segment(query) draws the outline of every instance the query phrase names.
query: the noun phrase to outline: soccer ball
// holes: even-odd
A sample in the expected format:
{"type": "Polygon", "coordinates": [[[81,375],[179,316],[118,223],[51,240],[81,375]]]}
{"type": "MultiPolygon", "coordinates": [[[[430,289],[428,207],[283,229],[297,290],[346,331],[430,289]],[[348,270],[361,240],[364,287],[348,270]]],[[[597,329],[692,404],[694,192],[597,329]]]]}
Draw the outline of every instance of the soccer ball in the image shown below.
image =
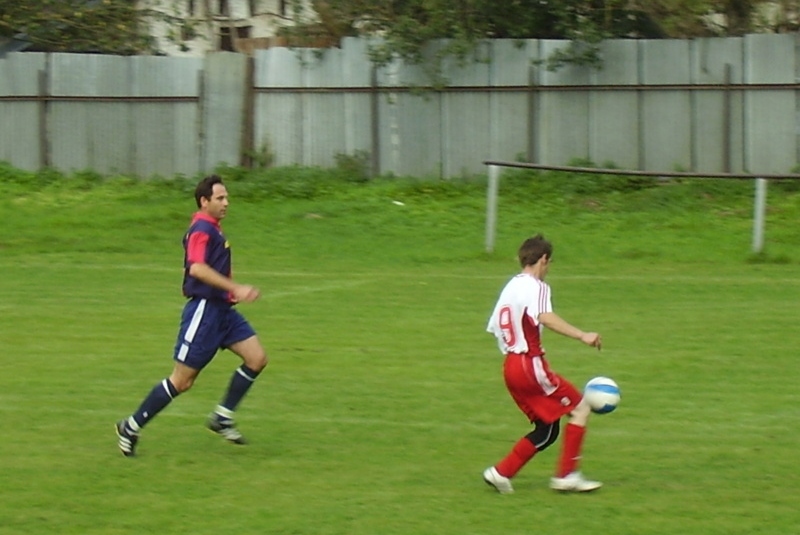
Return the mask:
{"type": "Polygon", "coordinates": [[[621,399],[618,385],[611,378],[599,376],[588,381],[584,389],[584,398],[591,408],[592,412],[599,414],[606,414],[615,410],[621,399]]]}

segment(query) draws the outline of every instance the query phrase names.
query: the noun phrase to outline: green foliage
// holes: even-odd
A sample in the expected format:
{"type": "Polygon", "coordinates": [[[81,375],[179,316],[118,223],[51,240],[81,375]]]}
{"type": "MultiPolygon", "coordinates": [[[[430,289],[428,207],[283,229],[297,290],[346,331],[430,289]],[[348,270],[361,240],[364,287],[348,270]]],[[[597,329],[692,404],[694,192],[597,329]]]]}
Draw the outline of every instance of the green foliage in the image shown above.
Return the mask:
{"type": "Polygon", "coordinates": [[[769,183],[774,186],[778,191],[782,191],[788,193],[796,193],[800,192],[800,180],[773,180],[769,183]]]}
{"type": "Polygon", "coordinates": [[[153,24],[157,23],[166,29],[167,37],[178,43],[196,37],[196,22],[183,17],[184,8],[176,0],[151,0],[147,2],[135,2],[128,0],[0,0],[0,37],[16,37],[30,42],[29,51],[91,53],[126,55],[159,53],[152,33],[153,24]]]}
{"type": "Polygon", "coordinates": [[[543,60],[537,60],[532,63],[539,65],[544,65],[548,71],[556,71],[567,65],[590,66],[598,69],[602,68],[602,59],[600,55],[599,47],[593,42],[579,41],[570,41],[569,45],[565,48],[557,49],[549,56],[543,60]]]}
{"type": "Polygon", "coordinates": [[[293,166],[248,170],[237,167],[219,167],[216,172],[227,182],[236,183],[236,196],[251,201],[257,201],[274,198],[293,199],[315,199],[331,193],[341,183],[331,171],[320,168],[293,166]]]}
{"type": "Polygon", "coordinates": [[[14,184],[22,186],[28,191],[35,191],[55,183],[59,183],[65,180],[66,176],[60,171],[50,168],[44,168],[36,172],[24,171],[15,168],[5,161],[0,161],[0,182],[6,184],[14,184]]]}
{"type": "Polygon", "coordinates": [[[0,0],[0,36],[11,36],[22,34],[33,44],[29,50],[53,52],[87,52],[129,55],[152,50],[152,39],[148,33],[149,29],[143,19],[144,13],[128,0],[100,0],[96,1],[74,0],[30,0],[22,2],[14,0],[0,0]]]}
{"type": "Polygon", "coordinates": [[[772,24],[759,23],[755,15],[761,2],[753,0],[731,2],[710,0],[659,0],[651,2],[631,2],[624,0],[560,0],[556,1],[518,0],[511,2],[496,2],[492,0],[316,0],[312,2],[316,17],[303,9],[301,0],[295,0],[295,25],[282,31],[295,40],[325,42],[338,43],[342,37],[350,35],[380,36],[370,47],[372,62],[382,67],[399,58],[408,63],[423,66],[436,87],[441,84],[442,62],[449,57],[461,62],[480,61],[479,43],[487,39],[566,39],[572,43],[538,62],[553,71],[569,64],[603,66],[597,45],[601,40],[612,38],[683,38],[734,35],[755,31],[792,31],[792,17],[798,6],[782,6],[772,24]],[[435,40],[444,40],[432,51],[429,43],[435,40]]]}
{"type": "MultiPolygon", "coordinates": [[[[250,202],[260,202],[267,199],[321,200],[327,198],[379,196],[383,198],[413,199],[481,197],[485,193],[486,179],[484,175],[456,179],[380,176],[370,178],[367,173],[369,153],[357,151],[351,155],[341,154],[336,156],[337,166],[333,168],[292,166],[249,169],[241,167],[222,166],[215,170],[227,182],[235,184],[236,198],[250,202]]],[[[628,201],[640,210],[670,205],[696,208],[717,203],[728,205],[749,203],[753,195],[753,181],[718,179],[663,179],[645,176],[605,175],[576,172],[556,172],[521,169],[508,169],[503,172],[501,182],[502,196],[524,198],[534,195],[541,198],[580,203],[591,202],[623,208],[628,201]]],[[[22,196],[38,195],[42,197],[57,195],[61,191],[101,190],[127,192],[127,197],[192,193],[197,177],[176,176],[169,178],[152,177],[146,180],[118,175],[105,177],[95,171],[87,170],[67,174],[51,168],[32,173],[17,169],[4,162],[0,162],[0,181],[19,191],[22,196]]],[[[771,188],[795,198],[800,181],[770,181],[771,188]]],[[[597,168],[593,161],[573,158],[569,163],[572,167],[597,168]]],[[[607,163],[603,167],[613,170],[613,164],[607,163]]]]}
{"type": "Polygon", "coordinates": [[[790,257],[786,254],[776,255],[771,255],[765,252],[753,253],[748,256],[746,260],[749,264],[790,264],[792,261],[790,257]]]}
{"type": "Polygon", "coordinates": [[[264,168],[273,167],[275,156],[270,146],[266,141],[259,148],[251,150],[245,151],[245,156],[251,160],[251,165],[256,168],[264,168]]]}
{"type": "MultiPolygon", "coordinates": [[[[654,177],[572,172],[547,172],[525,169],[516,169],[506,173],[503,179],[518,187],[527,184],[539,191],[548,191],[562,195],[593,196],[615,193],[633,192],[656,187],[661,183],[654,177]]],[[[582,159],[574,159],[569,162],[569,167],[597,168],[593,161],[582,159]]],[[[611,164],[604,168],[614,168],[611,164]]]]}
{"type": "Polygon", "coordinates": [[[359,150],[351,154],[344,154],[340,153],[335,155],[336,168],[342,175],[344,179],[356,182],[365,182],[369,180],[371,171],[370,166],[370,155],[367,151],[359,150]]]}
{"type": "MultiPolygon", "coordinates": [[[[502,174],[500,185],[500,216],[499,237],[535,230],[537,222],[576,220],[590,225],[607,224],[626,228],[683,230],[687,237],[705,235],[715,227],[734,229],[740,240],[737,258],[742,259],[747,254],[751,234],[754,190],[752,181],[713,179],[660,179],[579,173],[508,170],[502,174]],[[524,214],[537,214],[533,222],[524,214]]],[[[305,211],[293,216],[330,218],[346,221],[354,209],[371,218],[377,227],[391,229],[396,217],[404,217],[404,224],[417,223],[448,230],[452,239],[468,239],[459,233],[465,217],[473,217],[474,243],[481,243],[486,204],[486,177],[482,175],[457,179],[418,178],[381,176],[362,181],[346,170],[292,166],[250,170],[238,167],[222,167],[216,170],[228,184],[236,204],[289,206],[305,203],[305,211]]],[[[88,171],[65,175],[49,169],[38,173],[22,172],[0,163],[0,179],[14,200],[15,209],[54,206],[87,209],[87,224],[92,228],[96,211],[113,199],[145,204],[183,203],[186,211],[193,208],[192,193],[198,177],[151,178],[143,180],[122,176],[103,177],[88,171]]],[[[770,261],[785,255],[792,259],[800,234],[793,222],[800,218],[800,194],[770,189],[768,197],[766,252],[770,261]]],[[[629,245],[620,253],[631,259],[648,259],[654,255],[652,245],[629,245]]],[[[701,245],[689,255],[698,259],[717,249],[712,240],[701,245]]],[[[592,229],[593,243],[616,238],[597,235],[592,229]]],[[[114,249],[123,246],[113,237],[107,247],[114,249]]],[[[576,160],[571,163],[589,167],[591,162],[576,160]]],[[[181,212],[168,216],[181,218],[181,212]]]]}

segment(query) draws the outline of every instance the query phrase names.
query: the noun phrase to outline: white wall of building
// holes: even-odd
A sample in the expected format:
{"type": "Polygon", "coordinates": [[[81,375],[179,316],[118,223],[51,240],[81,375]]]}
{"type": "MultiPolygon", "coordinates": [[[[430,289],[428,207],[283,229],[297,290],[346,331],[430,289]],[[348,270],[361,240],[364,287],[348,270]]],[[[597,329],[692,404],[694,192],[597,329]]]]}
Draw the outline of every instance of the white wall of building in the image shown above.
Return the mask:
{"type": "Polygon", "coordinates": [[[201,57],[212,51],[227,50],[250,52],[255,48],[266,48],[276,36],[281,27],[291,26],[293,15],[290,0],[138,0],[139,9],[150,11],[151,32],[159,52],[169,56],[184,57],[201,57]]]}

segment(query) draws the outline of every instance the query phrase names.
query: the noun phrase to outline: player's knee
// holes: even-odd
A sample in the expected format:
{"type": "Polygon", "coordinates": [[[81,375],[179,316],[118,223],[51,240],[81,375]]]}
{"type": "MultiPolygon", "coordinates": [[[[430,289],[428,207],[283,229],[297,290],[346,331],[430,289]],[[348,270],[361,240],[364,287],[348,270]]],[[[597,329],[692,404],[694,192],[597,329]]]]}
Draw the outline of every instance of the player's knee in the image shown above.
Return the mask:
{"type": "Polygon", "coordinates": [[[249,355],[247,359],[245,359],[247,367],[251,369],[256,372],[260,372],[267,366],[268,362],[268,357],[262,348],[261,350],[251,355],[249,355]]]}
{"type": "Polygon", "coordinates": [[[570,416],[570,422],[578,425],[585,426],[591,413],[591,408],[589,404],[583,399],[581,399],[577,406],[571,411],[570,416]]]}
{"type": "Polygon", "coordinates": [[[557,419],[554,423],[547,424],[540,421],[536,422],[534,430],[525,437],[536,447],[537,451],[543,451],[555,442],[559,435],[560,427],[559,422],[557,419]]]}
{"type": "Polygon", "coordinates": [[[187,391],[193,386],[194,382],[194,377],[180,377],[173,375],[169,379],[175,389],[179,394],[187,391]]]}

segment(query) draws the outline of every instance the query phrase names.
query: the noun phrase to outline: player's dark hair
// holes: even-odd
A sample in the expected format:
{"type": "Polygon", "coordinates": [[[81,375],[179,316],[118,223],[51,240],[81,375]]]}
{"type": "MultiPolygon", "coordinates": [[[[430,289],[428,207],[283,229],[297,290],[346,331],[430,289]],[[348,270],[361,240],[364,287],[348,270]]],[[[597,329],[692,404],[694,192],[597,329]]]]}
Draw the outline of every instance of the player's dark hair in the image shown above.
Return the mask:
{"type": "Polygon", "coordinates": [[[543,235],[538,234],[533,237],[527,239],[523,242],[518,251],[518,257],[520,264],[523,268],[530,265],[534,265],[540,258],[544,256],[550,259],[552,256],[553,247],[551,243],[545,239],[543,235]]]}
{"type": "Polygon", "coordinates": [[[202,179],[198,184],[195,190],[195,198],[198,209],[201,207],[201,199],[205,198],[210,200],[213,194],[213,186],[216,184],[223,184],[223,181],[221,177],[217,175],[210,175],[202,179]]]}

